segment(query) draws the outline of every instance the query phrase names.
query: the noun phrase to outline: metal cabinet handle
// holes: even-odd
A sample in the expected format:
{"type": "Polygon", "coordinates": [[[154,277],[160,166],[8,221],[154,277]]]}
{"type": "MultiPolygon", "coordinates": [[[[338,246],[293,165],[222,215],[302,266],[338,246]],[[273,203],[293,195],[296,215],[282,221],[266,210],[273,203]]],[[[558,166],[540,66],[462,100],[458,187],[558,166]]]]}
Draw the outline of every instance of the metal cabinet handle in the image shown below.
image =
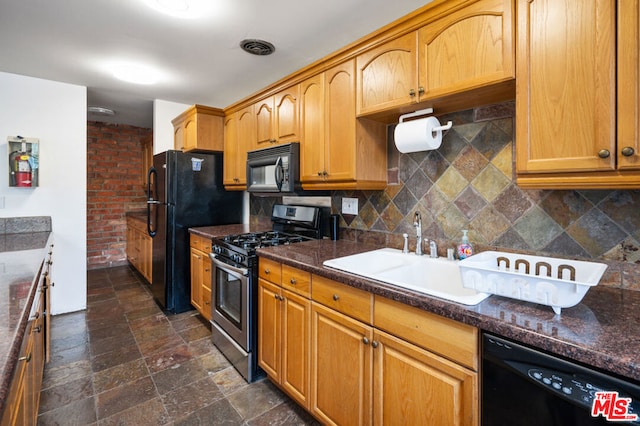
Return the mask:
{"type": "Polygon", "coordinates": [[[296,285],[297,283],[297,282],[293,277],[292,279],[291,277],[290,282],[292,285],[296,285]]]}
{"type": "Polygon", "coordinates": [[[37,327],[34,327],[33,331],[37,333],[40,333],[41,331],[41,327],[39,326],[35,326],[37,327]]]}
{"type": "Polygon", "coordinates": [[[29,354],[23,357],[18,358],[18,361],[23,361],[30,362],[32,356],[30,352],[29,354]]]}
{"type": "Polygon", "coordinates": [[[414,97],[416,93],[414,89],[410,89],[409,94],[410,97],[414,97]]]}
{"type": "Polygon", "coordinates": [[[635,151],[633,147],[626,147],[621,150],[621,154],[624,156],[628,157],[634,155],[635,151]]]}
{"type": "Polygon", "coordinates": [[[265,269],[264,272],[266,275],[270,274],[270,270],[269,269],[265,269]]]}
{"type": "Polygon", "coordinates": [[[606,149],[603,149],[599,151],[598,154],[599,157],[604,159],[609,157],[610,155],[610,151],[606,149]]]}
{"type": "Polygon", "coordinates": [[[339,299],[339,295],[335,294],[333,294],[333,299],[334,301],[338,301],[339,299]]]}
{"type": "Polygon", "coordinates": [[[379,344],[378,343],[377,341],[372,341],[372,344],[371,344],[373,348],[377,348],[379,344]]]}
{"type": "Polygon", "coordinates": [[[425,92],[425,91],[424,87],[420,86],[418,90],[419,94],[419,95],[423,95],[425,92]]]}
{"type": "Polygon", "coordinates": [[[211,303],[211,302],[207,300],[206,302],[205,300],[205,305],[210,305],[211,303]]]}
{"type": "Polygon", "coordinates": [[[362,340],[365,345],[368,344],[369,344],[369,339],[367,337],[363,337],[363,339],[362,340]]]}

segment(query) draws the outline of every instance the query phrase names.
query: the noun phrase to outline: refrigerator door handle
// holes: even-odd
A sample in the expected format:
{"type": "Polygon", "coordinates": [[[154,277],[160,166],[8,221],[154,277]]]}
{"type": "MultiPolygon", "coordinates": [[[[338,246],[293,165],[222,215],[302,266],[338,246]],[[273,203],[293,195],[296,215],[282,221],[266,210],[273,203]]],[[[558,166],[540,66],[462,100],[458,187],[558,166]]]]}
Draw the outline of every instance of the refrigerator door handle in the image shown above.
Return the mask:
{"type": "MultiPolygon", "coordinates": [[[[147,205],[147,229],[149,236],[154,237],[157,233],[157,228],[152,229],[151,216],[151,206],[161,204],[159,201],[153,199],[153,195],[151,189],[152,175],[155,177],[154,182],[157,186],[157,172],[155,168],[151,167],[148,172],[147,181],[147,194],[148,198],[147,205]]],[[[157,208],[156,211],[156,219],[155,223],[157,223],[157,208]]]]}

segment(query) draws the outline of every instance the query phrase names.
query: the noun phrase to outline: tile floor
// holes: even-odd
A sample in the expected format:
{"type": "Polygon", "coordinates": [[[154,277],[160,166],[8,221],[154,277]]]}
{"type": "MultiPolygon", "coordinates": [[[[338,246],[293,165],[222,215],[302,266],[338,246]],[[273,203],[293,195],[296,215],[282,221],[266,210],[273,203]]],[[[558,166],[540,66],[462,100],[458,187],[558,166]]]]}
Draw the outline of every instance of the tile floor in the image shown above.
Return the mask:
{"type": "Polygon", "coordinates": [[[55,316],[52,320],[52,359],[45,367],[38,421],[39,425],[234,425],[297,425],[319,424],[266,379],[248,385],[211,343],[209,326],[204,319],[193,311],[173,316],[165,316],[155,303],[142,280],[127,266],[92,271],[88,272],[88,302],[86,311],[55,316]]]}

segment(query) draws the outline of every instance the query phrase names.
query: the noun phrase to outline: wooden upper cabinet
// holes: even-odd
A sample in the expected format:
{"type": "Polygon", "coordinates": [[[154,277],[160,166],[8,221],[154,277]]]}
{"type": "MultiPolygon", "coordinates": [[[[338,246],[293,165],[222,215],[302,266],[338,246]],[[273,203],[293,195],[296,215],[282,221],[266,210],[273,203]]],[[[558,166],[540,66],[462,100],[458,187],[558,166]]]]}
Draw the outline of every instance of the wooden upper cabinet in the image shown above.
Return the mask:
{"type": "Polygon", "coordinates": [[[366,51],[357,57],[357,103],[356,114],[362,115],[405,105],[416,101],[418,89],[417,66],[417,34],[413,32],[404,36],[387,42],[379,46],[366,51]]]}
{"type": "Polygon", "coordinates": [[[301,155],[300,174],[301,182],[323,183],[324,179],[323,172],[325,165],[325,125],[324,84],[324,73],[320,73],[304,81],[300,85],[300,112],[301,134],[301,155]]]}
{"type": "Polygon", "coordinates": [[[612,171],[616,166],[615,55],[615,2],[604,0],[573,1],[569,0],[518,0],[518,41],[516,139],[517,173],[539,173],[589,171],[612,171]]]}
{"type": "Polygon", "coordinates": [[[219,152],[224,151],[224,113],[221,109],[208,107],[200,105],[194,105],[188,109],[173,120],[172,121],[174,128],[174,146],[175,150],[190,151],[219,152]]]}
{"type": "Polygon", "coordinates": [[[513,0],[481,0],[435,21],[418,30],[418,51],[419,55],[418,92],[420,99],[437,97],[515,78],[514,29],[513,0]]]}
{"type": "Polygon", "coordinates": [[[325,159],[326,181],[345,181],[357,179],[356,153],[355,85],[356,80],[355,71],[355,62],[351,60],[325,71],[325,159]]]}
{"type": "Polygon", "coordinates": [[[255,104],[257,147],[258,149],[266,147],[272,144],[279,144],[291,142],[300,142],[298,102],[299,104],[299,84],[286,89],[255,104]]]}
{"type": "Polygon", "coordinates": [[[349,60],[333,67],[301,83],[301,181],[304,189],[384,189],[386,185],[386,128],[384,124],[366,120],[355,119],[355,93],[356,69],[354,60],[349,60]]]}
{"type": "Polygon", "coordinates": [[[274,120],[275,114],[273,104],[273,96],[266,99],[255,104],[254,106],[256,117],[255,116],[256,128],[256,142],[258,148],[262,148],[276,142],[274,135],[274,120]]]}
{"type": "Polygon", "coordinates": [[[618,135],[617,148],[618,168],[622,170],[640,170],[640,23],[640,0],[618,2],[618,98],[618,135]]]}
{"type": "Polygon", "coordinates": [[[224,185],[227,190],[242,190],[246,189],[246,171],[247,151],[255,149],[256,131],[254,109],[252,105],[225,117],[224,127],[225,141],[225,154],[223,158],[223,181],[224,185]]]}

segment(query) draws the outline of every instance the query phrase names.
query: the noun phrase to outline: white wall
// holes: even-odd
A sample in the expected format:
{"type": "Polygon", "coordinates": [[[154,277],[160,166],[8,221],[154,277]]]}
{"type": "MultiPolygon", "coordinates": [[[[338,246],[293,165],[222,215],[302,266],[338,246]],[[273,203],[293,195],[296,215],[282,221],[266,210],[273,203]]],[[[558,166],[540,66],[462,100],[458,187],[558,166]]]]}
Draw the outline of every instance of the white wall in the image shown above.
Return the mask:
{"type": "Polygon", "coordinates": [[[4,197],[5,207],[0,210],[0,217],[39,216],[51,216],[55,242],[54,261],[52,272],[55,284],[52,294],[52,313],[57,314],[86,309],[86,174],[87,104],[85,87],[0,72],[0,197],[4,197]],[[16,135],[40,139],[40,163],[39,188],[8,188],[7,137],[16,135]]]}
{"type": "Polygon", "coordinates": [[[166,151],[174,148],[174,134],[172,120],[190,107],[191,105],[159,100],[154,100],[153,125],[153,138],[154,154],[166,151]]]}

